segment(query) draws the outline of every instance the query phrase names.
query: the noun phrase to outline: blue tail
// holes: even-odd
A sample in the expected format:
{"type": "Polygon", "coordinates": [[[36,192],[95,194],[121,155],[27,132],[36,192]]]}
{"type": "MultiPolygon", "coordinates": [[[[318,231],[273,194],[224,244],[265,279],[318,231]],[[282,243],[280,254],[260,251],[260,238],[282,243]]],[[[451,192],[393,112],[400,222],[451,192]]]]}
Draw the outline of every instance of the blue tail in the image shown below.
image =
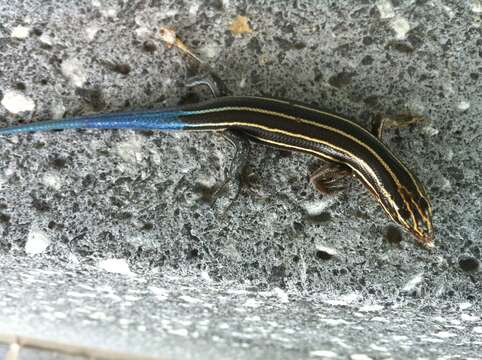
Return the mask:
{"type": "Polygon", "coordinates": [[[147,111],[124,113],[103,114],[83,117],[69,118],[58,120],[44,121],[8,127],[0,128],[0,134],[7,134],[66,129],[94,128],[101,129],[119,129],[123,128],[132,129],[157,130],[178,130],[184,128],[185,124],[178,116],[187,115],[187,112],[181,111],[162,110],[160,111],[147,111]]]}

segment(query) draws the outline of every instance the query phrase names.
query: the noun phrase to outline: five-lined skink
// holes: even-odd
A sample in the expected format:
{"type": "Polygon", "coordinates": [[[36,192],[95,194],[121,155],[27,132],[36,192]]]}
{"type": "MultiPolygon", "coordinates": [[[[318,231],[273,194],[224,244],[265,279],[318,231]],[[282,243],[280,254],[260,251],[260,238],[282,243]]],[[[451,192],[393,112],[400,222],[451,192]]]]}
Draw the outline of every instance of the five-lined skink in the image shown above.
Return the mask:
{"type": "Polygon", "coordinates": [[[255,141],[289,150],[307,153],[326,160],[346,166],[369,190],[390,218],[414,235],[419,243],[427,247],[433,246],[432,210],[429,198],[422,184],[410,170],[373,134],[354,122],[343,117],[326,112],[301,103],[273,98],[244,96],[242,97],[221,97],[196,104],[152,111],[104,114],[24,124],[0,129],[0,134],[66,129],[88,128],[117,129],[123,128],[161,130],[210,130],[215,131],[232,130],[255,141]]]}

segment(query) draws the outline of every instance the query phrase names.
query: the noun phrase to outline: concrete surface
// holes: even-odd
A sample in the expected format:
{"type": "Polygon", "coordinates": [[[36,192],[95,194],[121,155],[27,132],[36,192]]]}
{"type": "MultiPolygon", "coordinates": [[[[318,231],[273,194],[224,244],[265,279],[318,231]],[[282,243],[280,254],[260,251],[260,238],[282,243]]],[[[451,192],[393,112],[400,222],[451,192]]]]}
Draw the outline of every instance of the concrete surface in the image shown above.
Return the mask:
{"type": "Polygon", "coordinates": [[[65,355],[61,353],[58,353],[49,351],[45,351],[33,349],[23,349],[19,352],[19,356],[21,360],[78,360],[84,360],[85,357],[65,355]]]}
{"type": "Polygon", "coordinates": [[[355,119],[367,127],[375,114],[415,113],[429,119],[420,125],[386,131],[385,141],[426,184],[434,205],[435,249],[430,252],[420,249],[406,233],[400,243],[387,241],[398,237],[382,235],[394,231],[381,209],[360,184],[348,180],[346,192],[324,199],[308,185],[307,176],[319,163],[316,159],[254,145],[238,198],[232,185],[212,207],[210,196],[222,181],[235,152],[224,138],[212,135],[121,131],[69,131],[0,137],[0,198],[0,332],[173,359],[349,358],[354,359],[458,359],[481,358],[482,341],[481,300],[481,172],[482,49],[480,1],[326,1],[293,3],[225,1],[199,2],[147,1],[24,1],[0,2],[0,120],[2,125],[71,115],[162,107],[205,96],[185,89],[184,80],[193,72],[185,56],[157,41],[157,28],[174,27],[183,41],[207,60],[235,95],[271,95],[302,100],[355,119]],[[237,15],[247,15],[252,32],[234,35],[228,28],[237,15]]]}
{"type": "Polygon", "coordinates": [[[1,344],[0,345],[0,359],[4,359],[6,356],[8,352],[9,347],[7,345],[1,344]]]}

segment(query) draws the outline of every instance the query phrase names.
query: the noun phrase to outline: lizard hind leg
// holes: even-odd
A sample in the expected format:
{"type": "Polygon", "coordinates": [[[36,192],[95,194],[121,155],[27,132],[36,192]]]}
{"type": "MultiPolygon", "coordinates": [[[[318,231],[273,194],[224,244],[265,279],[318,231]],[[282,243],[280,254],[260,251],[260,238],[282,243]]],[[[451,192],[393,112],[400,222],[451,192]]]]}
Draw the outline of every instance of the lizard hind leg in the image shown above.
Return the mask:
{"type": "Polygon", "coordinates": [[[207,87],[215,98],[223,96],[226,96],[229,92],[227,88],[221,79],[209,69],[204,69],[200,74],[190,77],[186,82],[186,87],[191,88],[201,86],[207,87]]]}
{"type": "Polygon", "coordinates": [[[211,205],[214,205],[220,196],[228,189],[229,185],[235,185],[234,196],[231,197],[231,202],[235,201],[239,196],[241,189],[241,175],[245,167],[249,157],[250,149],[250,143],[246,137],[231,130],[227,130],[220,133],[235,149],[234,157],[230,162],[230,166],[226,168],[224,179],[221,184],[211,197],[211,205]]]}
{"type": "Polygon", "coordinates": [[[323,194],[332,194],[343,190],[344,186],[340,184],[340,179],[344,177],[352,175],[352,171],[348,166],[340,164],[334,163],[330,163],[321,166],[311,174],[309,179],[314,188],[319,192],[323,194]]]}

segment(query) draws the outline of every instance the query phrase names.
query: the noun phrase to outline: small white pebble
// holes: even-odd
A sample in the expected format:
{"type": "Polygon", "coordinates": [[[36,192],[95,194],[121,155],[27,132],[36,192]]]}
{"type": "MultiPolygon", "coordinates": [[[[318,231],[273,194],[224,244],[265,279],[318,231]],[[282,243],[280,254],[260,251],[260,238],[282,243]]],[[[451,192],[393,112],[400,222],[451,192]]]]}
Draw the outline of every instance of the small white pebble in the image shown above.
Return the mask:
{"type": "Polygon", "coordinates": [[[455,94],[455,91],[452,83],[447,81],[442,83],[442,89],[444,90],[444,94],[446,98],[447,97],[451,96],[455,94]]]}
{"type": "Polygon", "coordinates": [[[382,346],[375,344],[371,344],[370,347],[372,350],[382,352],[388,352],[388,348],[384,346],[382,346]]]}
{"type": "Polygon", "coordinates": [[[114,273],[126,275],[132,275],[134,274],[130,271],[129,266],[126,260],[127,259],[107,259],[100,261],[98,264],[99,268],[111,273],[114,273]]]}
{"type": "Polygon", "coordinates": [[[80,262],[76,255],[72,253],[69,253],[68,258],[69,261],[73,264],[79,264],[80,262]]]}
{"type": "Polygon", "coordinates": [[[250,292],[248,290],[242,289],[228,289],[227,292],[229,294],[237,296],[245,296],[249,294],[250,292]]]}
{"type": "Polygon", "coordinates": [[[150,38],[152,34],[152,33],[148,28],[144,26],[139,26],[135,31],[136,37],[141,40],[146,40],[150,38]]]}
{"type": "Polygon", "coordinates": [[[312,357],[333,358],[334,358],[338,356],[336,352],[325,350],[315,350],[309,352],[309,356],[312,357]]]}
{"type": "Polygon", "coordinates": [[[461,327],[459,326],[461,323],[461,321],[456,319],[453,319],[449,320],[449,322],[451,325],[455,325],[452,327],[461,327]]]}
{"type": "Polygon", "coordinates": [[[330,206],[335,202],[336,198],[332,196],[328,196],[316,201],[310,202],[305,203],[303,206],[306,212],[309,216],[316,216],[321,214],[324,210],[330,206]]]}
{"type": "Polygon", "coordinates": [[[53,42],[51,37],[46,34],[42,34],[39,38],[39,40],[42,44],[52,46],[53,42]]]}
{"type": "Polygon", "coordinates": [[[476,326],[478,327],[474,327],[472,330],[473,332],[478,334],[482,334],[482,326],[476,326]]]}
{"type": "Polygon", "coordinates": [[[189,334],[187,329],[172,329],[168,331],[170,334],[185,337],[187,337],[189,334]]]}
{"type": "Polygon", "coordinates": [[[462,313],[461,318],[463,321],[475,322],[481,320],[480,316],[475,316],[467,314],[463,314],[462,313]]]}
{"type": "Polygon", "coordinates": [[[66,314],[62,312],[54,312],[53,315],[55,318],[60,319],[66,319],[68,317],[67,314],[66,314]]]}
{"type": "Polygon", "coordinates": [[[173,9],[169,9],[158,14],[161,20],[171,18],[177,15],[178,15],[179,11],[178,9],[172,8],[173,9]]]}
{"type": "Polygon", "coordinates": [[[97,33],[100,29],[101,28],[95,25],[91,25],[93,26],[90,26],[85,29],[86,39],[89,41],[95,40],[94,39],[97,33]]]}
{"type": "Polygon", "coordinates": [[[350,359],[353,360],[372,360],[372,358],[364,354],[352,354],[351,356],[350,354],[350,359]]]}
{"type": "Polygon", "coordinates": [[[123,301],[122,298],[112,293],[107,293],[109,294],[105,294],[104,297],[109,299],[115,302],[121,302],[123,301]]]}
{"type": "Polygon", "coordinates": [[[464,111],[470,108],[470,102],[466,101],[462,101],[457,105],[457,109],[461,111],[464,111]]]}
{"type": "Polygon", "coordinates": [[[423,273],[420,273],[416,275],[407,282],[403,288],[402,291],[407,292],[409,292],[415,289],[423,280],[423,273]]]}
{"type": "Polygon", "coordinates": [[[391,18],[395,16],[395,14],[392,2],[389,0],[380,0],[378,1],[377,1],[376,5],[380,13],[380,17],[383,19],[391,18]]]}
{"type": "Polygon", "coordinates": [[[89,318],[95,320],[103,320],[107,319],[107,315],[103,312],[99,311],[97,311],[88,315],[89,318]]]}
{"type": "Polygon", "coordinates": [[[206,282],[212,282],[212,280],[208,272],[206,271],[201,271],[200,275],[201,279],[202,279],[206,282]]]}
{"type": "Polygon", "coordinates": [[[195,17],[196,16],[198,11],[201,4],[199,3],[193,2],[190,6],[188,11],[190,16],[193,17],[195,17]]]}
{"type": "Polygon", "coordinates": [[[402,40],[406,38],[406,34],[410,31],[410,25],[408,21],[404,18],[401,17],[397,17],[392,20],[390,24],[393,30],[395,31],[397,39],[402,40]]]}
{"type": "Polygon", "coordinates": [[[474,13],[478,14],[482,14],[482,1],[480,0],[472,0],[472,4],[471,9],[474,13]]]}
{"type": "Polygon", "coordinates": [[[345,306],[350,304],[360,299],[360,295],[356,293],[351,293],[343,295],[336,299],[329,299],[323,300],[324,303],[335,306],[345,306]]]}
{"type": "Polygon", "coordinates": [[[169,295],[169,291],[166,289],[161,288],[153,286],[148,286],[149,289],[158,299],[163,301],[167,299],[169,295]]]}
{"type": "Polygon", "coordinates": [[[42,183],[52,189],[56,190],[60,190],[61,186],[62,186],[62,182],[59,176],[55,174],[51,173],[48,173],[44,175],[42,179],[42,183]]]}
{"type": "Polygon", "coordinates": [[[348,325],[351,323],[343,319],[334,319],[326,318],[324,319],[320,319],[320,322],[322,322],[328,325],[333,326],[344,325],[348,325]]]}
{"type": "Polygon", "coordinates": [[[453,150],[449,148],[445,148],[444,151],[444,158],[448,161],[452,161],[454,155],[454,151],[453,150]]]}
{"type": "Polygon", "coordinates": [[[30,98],[17,91],[13,90],[7,90],[4,94],[3,98],[0,103],[10,112],[14,114],[17,114],[22,112],[31,111],[35,110],[35,105],[34,101],[30,98]]]}
{"type": "Polygon", "coordinates": [[[453,18],[455,14],[453,10],[448,6],[442,6],[442,7],[445,11],[449,17],[449,18],[453,18]]]}
{"type": "Polygon", "coordinates": [[[375,304],[373,305],[367,305],[363,306],[358,310],[361,312],[375,312],[380,311],[384,309],[384,306],[375,304]]]}
{"type": "Polygon", "coordinates": [[[117,17],[118,10],[115,8],[103,8],[105,9],[101,9],[100,11],[103,16],[107,18],[114,19],[117,17]]]}
{"type": "Polygon", "coordinates": [[[84,68],[82,63],[78,59],[72,58],[62,62],[61,67],[61,71],[64,76],[70,81],[73,86],[78,87],[82,87],[87,80],[87,75],[84,68]]]}
{"type": "Polygon", "coordinates": [[[341,296],[341,300],[345,302],[347,304],[352,303],[360,299],[361,297],[361,295],[355,292],[353,292],[341,296]]]}
{"type": "Polygon", "coordinates": [[[277,287],[275,287],[272,291],[275,296],[279,299],[280,303],[288,303],[289,301],[288,294],[283,290],[277,287]]]}
{"type": "MultiPolygon", "coordinates": [[[[7,177],[13,176],[17,171],[17,167],[15,163],[11,162],[7,165],[9,166],[4,170],[4,175],[7,177]]],[[[5,180],[3,177],[1,178],[2,182],[5,180]]],[[[16,143],[18,142],[13,142],[16,143]]]]}
{"type": "Polygon", "coordinates": [[[63,118],[66,110],[64,105],[60,102],[55,102],[51,105],[50,109],[51,115],[52,113],[51,119],[59,119],[63,118]]]}
{"type": "Polygon", "coordinates": [[[27,237],[27,241],[25,245],[25,250],[27,254],[32,255],[40,254],[46,250],[50,243],[50,240],[47,234],[37,228],[32,228],[29,233],[27,237]]]}
{"type": "Polygon", "coordinates": [[[320,245],[316,245],[316,250],[324,252],[331,256],[336,256],[338,254],[336,249],[329,247],[325,246],[318,244],[320,245]]]}
{"type": "Polygon", "coordinates": [[[450,191],[452,188],[450,181],[446,178],[445,177],[441,177],[441,189],[445,191],[450,191]]]}
{"type": "Polygon", "coordinates": [[[456,334],[446,331],[441,331],[432,335],[441,338],[448,338],[455,337],[456,335],[456,334]]]}
{"type": "Polygon", "coordinates": [[[29,36],[31,28],[30,27],[22,26],[16,26],[16,27],[12,29],[11,36],[12,38],[23,39],[27,38],[29,36]]]}
{"type": "Polygon", "coordinates": [[[463,302],[465,303],[459,303],[459,309],[461,310],[465,310],[471,307],[472,307],[473,304],[468,302],[463,302]]]}
{"type": "Polygon", "coordinates": [[[220,50],[220,48],[216,43],[212,42],[210,42],[203,47],[199,49],[199,51],[202,55],[203,57],[211,59],[215,58],[219,54],[220,50]]]}
{"type": "Polygon", "coordinates": [[[261,303],[255,299],[253,298],[249,298],[244,304],[245,307],[250,307],[254,308],[259,307],[261,303]]]}
{"type": "Polygon", "coordinates": [[[439,131],[439,130],[430,126],[426,126],[422,128],[422,132],[425,134],[429,136],[433,136],[438,135],[439,131]]]}
{"type": "Polygon", "coordinates": [[[143,147],[145,142],[143,137],[138,134],[133,133],[129,136],[128,140],[120,143],[116,146],[117,154],[126,162],[133,164],[137,164],[142,161],[143,155],[143,147]]]}
{"type": "Polygon", "coordinates": [[[120,320],[118,321],[121,326],[128,326],[132,321],[128,319],[126,319],[120,318],[122,319],[118,319],[120,320]]]}

